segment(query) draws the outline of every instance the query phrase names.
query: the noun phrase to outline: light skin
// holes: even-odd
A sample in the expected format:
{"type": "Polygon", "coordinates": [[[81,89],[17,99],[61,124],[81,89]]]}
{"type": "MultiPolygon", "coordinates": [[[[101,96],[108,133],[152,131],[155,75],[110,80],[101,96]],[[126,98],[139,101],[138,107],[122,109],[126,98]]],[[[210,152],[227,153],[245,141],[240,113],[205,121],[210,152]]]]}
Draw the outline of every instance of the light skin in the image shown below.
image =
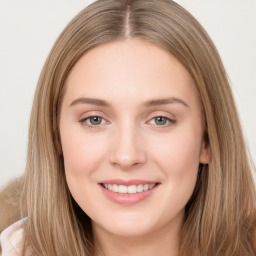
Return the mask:
{"type": "Polygon", "coordinates": [[[127,39],[119,42],[113,42],[99,46],[89,51],[75,64],[66,81],[66,90],[61,107],[60,124],[60,136],[67,181],[71,194],[83,210],[92,220],[93,231],[95,236],[96,247],[101,249],[105,256],[170,255],[178,255],[179,240],[178,235],[184,219],[184,209],[193,192],[196,182],[199,164],[209,162],[208,148],[203,138],[204,131],[202,111],[199,98],[192,79],[188,72],[173,56],[156,46],[138,39],[127,39]],[[139,202],[127,205],[121,204],[110,200],[102,191],[101,181],[113,179],[129,180],[134,179],[156,182],[159,184],[150,196],[139,202]]]}

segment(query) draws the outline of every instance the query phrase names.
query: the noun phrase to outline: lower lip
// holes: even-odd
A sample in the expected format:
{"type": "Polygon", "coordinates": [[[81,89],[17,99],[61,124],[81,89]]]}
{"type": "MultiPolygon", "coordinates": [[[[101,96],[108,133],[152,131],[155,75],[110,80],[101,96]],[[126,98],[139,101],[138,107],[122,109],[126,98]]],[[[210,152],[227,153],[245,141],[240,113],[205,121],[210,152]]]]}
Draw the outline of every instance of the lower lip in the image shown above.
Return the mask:
{"type": "Polygon", "coordinates": [[[126,193],[117,193],[109,190],[105,188],[101,185],[100,186],[102,190],[106,197],[115,202],[119,204],[126,205],[130,205],[138,203],[144,200],[150,196],[155,192],[159,185],[159,184],[153,188],[149,190],[137,193],[130,193],[132,194],[126,193]]]}

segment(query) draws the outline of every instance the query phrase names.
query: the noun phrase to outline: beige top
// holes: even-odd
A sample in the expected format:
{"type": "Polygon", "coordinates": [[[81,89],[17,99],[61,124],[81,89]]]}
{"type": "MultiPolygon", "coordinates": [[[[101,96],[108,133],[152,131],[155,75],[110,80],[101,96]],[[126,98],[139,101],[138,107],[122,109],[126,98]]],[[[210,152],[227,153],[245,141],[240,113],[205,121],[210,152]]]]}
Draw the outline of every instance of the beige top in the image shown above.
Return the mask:
{"type": "Polygon", "coordinates": [[[23,223],[26,219],[26,218],[16,222],[3,231],[0,236],[0,242],[2,250],[2,252],[1,256],[21,256],[22,254],[22,247],[23,227],[23,223]]]}

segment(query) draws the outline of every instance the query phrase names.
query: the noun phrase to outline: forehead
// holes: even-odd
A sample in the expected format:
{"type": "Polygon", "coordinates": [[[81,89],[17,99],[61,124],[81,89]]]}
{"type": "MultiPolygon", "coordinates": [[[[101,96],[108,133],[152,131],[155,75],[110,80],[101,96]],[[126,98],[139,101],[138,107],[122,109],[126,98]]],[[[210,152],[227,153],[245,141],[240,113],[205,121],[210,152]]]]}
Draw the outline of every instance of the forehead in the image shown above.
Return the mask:
{"type": "Polygon", "coordinates": [[[99,98],[103,97],[112,102],[116,99],[120,99],[129,103],[133,102],[137,99],[138,101],[147,100],[151,98],[178,97],[188,100],[198,100],[198,96],[191,76],[181,63],[170,54],[164,50],[153,44],[137,39],[128,39],[123,41],[113,42],[101,45],[90,50],[82,56],[72,69],[66,81],[66,99],[71,100],[76,97],[92,97],[99,98]]]}

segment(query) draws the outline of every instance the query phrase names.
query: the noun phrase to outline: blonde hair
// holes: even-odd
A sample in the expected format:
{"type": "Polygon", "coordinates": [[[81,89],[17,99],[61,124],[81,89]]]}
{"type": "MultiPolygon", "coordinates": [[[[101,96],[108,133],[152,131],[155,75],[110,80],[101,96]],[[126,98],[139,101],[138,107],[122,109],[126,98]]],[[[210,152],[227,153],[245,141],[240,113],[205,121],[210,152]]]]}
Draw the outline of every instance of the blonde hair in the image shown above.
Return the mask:
{"type": "Polygon", "coordinates": [[[93,243],[93,235],[89,218],[79,207],[72,198],[68,189],[65,178],[58,128],[60,108],[65,89],[65,81],[71,69],[81,56],[94,47],[111,41],[124,40],[129,37],[148,41],[166,50],[180,61],[189,72],[193,79],[201,99],[205,118],[205,137],[208,141],[211,153],[211,159],[209,165],[203,165],[198,174],[198,181],[194,192],[186,207],[185,221],[180,236],[181,255],[200,255],[204,256],[233,255],[251,256],[256,252],[254,247],[256,218],[255,209],[255,191],[243,136],[235,104],[225,70],[216,48],[203,28],[189,13],[173,1],[167,0],[129,0],[99,0],[80,12],[66,27],[57,40],[45,64],[39,79],[32,109],[29,136],[27,163],[22,196],[22,215],[28,217],[25,227],[25,241],[32,248],[35,255],[92,255],[95,250],[93,243]]]}

